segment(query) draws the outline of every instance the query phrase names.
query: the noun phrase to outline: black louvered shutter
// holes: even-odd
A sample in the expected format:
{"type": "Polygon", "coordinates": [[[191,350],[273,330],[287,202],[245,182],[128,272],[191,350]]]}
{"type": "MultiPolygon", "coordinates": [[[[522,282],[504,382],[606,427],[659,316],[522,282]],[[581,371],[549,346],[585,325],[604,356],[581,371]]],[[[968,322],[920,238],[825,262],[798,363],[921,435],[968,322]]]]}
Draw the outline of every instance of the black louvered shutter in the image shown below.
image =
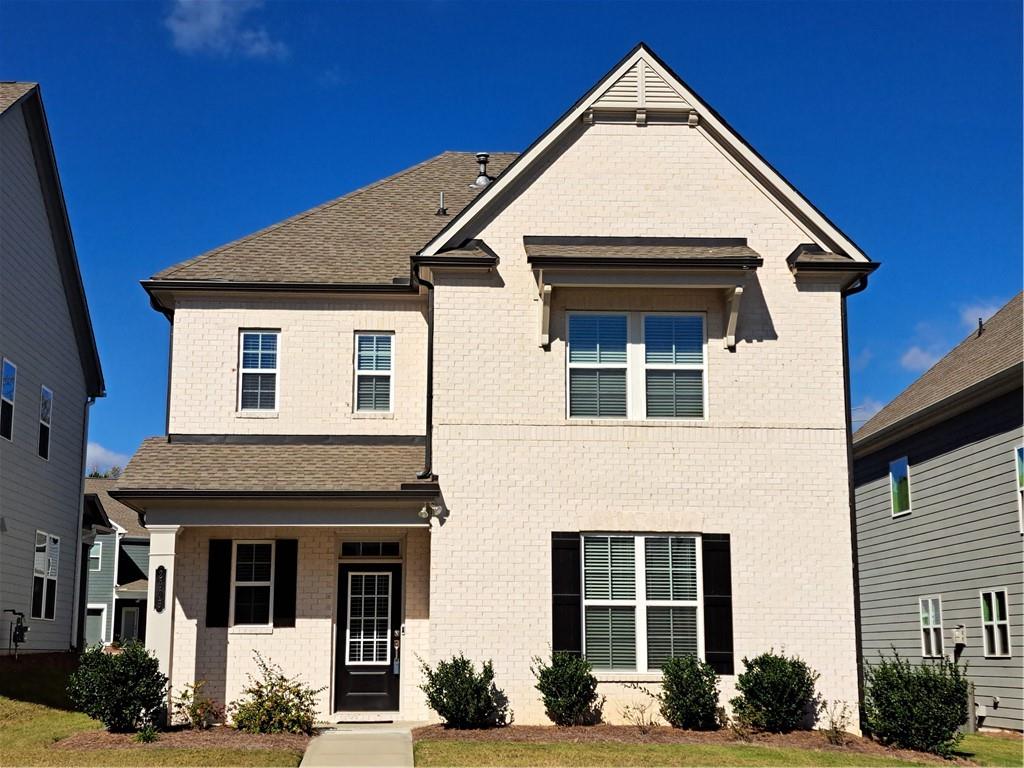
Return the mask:
{"type": "Polygon", "coordinates": [[[294,627],[296,614],[297,568],[297,558],[298,542],[294,539],[278,539],[276,543],[274,579],[274,590],[273,623],[275,627],[294,627]]]}
{"type": "Polygon", "coordinates": [[[232,556],[232,539],[210,539],[209,546],[206,622],[206,627],[227,627],[229,622],[232,556]]]}
{"type": "Polygon", "coordinates": [[[582,656],[581,599],[581,557],[580,536],[578,532],[560,533],[552,533],[552,597],[553,601],[552,636],[552,650],[570,652],[582,656]]]}
{"type": "Polygon", "coordinates": [[[702,534],[702,551],[703,567],[705,654],[706,660],[718,674],[734,674],[730,539],[728,534],[706,534],[702,534]]]}

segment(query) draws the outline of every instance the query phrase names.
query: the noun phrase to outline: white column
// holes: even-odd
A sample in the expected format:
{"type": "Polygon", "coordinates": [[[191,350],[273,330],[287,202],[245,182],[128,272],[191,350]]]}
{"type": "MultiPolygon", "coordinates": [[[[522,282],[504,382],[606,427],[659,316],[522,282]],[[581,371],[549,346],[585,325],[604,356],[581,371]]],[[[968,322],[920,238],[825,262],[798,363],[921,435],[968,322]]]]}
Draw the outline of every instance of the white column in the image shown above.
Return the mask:
{"type": "Polygon", "coordinates": [[[158,658],[160,671],[170,679],[171,675],[173,652],[175,602],[174,597],[175,551],[177,537],[181,529],[178,525],[149,525],[150,543],[147,605],[146,645],[158,658]],[[157,600],[158,580],[163,582],[163,600],[162,610],[157,611],[157,600]],[[159,575],[160,568],[165,570],[159,575]]]}

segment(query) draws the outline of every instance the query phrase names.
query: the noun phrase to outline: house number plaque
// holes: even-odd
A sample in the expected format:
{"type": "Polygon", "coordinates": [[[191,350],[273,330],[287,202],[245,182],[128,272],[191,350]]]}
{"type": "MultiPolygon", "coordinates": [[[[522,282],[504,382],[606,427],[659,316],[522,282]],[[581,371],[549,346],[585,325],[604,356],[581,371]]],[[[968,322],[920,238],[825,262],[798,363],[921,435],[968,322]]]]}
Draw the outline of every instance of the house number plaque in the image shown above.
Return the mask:
{"type": "Polygon", "coordinates": [[[165,607],[166,597],[166,576],[167,574],[165,566],[158,566],[155,573],[154,602],[155,612],[162,613],[165,607]]]}

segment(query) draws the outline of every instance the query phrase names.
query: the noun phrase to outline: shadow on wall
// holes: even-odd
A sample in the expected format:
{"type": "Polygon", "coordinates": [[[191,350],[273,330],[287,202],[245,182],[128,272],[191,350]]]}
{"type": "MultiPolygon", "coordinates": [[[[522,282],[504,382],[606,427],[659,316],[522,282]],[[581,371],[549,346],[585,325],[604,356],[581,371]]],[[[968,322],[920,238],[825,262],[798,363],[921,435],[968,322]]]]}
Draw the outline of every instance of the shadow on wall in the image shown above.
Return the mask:
{"type": "Polygon", "coordinates": [[[748,279],[745,285],[737,322],[737,347],[740,342],[755,342],[774,341],[778,339],[777,333],[762,289],[758,275],[754,273],[748,279]]]}

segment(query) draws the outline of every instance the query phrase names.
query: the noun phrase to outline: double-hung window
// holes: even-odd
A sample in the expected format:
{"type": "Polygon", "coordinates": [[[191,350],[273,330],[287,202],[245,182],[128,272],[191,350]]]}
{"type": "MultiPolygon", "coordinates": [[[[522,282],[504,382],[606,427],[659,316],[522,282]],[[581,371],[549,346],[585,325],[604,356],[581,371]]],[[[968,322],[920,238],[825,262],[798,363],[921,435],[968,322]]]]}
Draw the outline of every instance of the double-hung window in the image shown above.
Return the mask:
{"type": "Polygon", "coordinates": [[[624,314],[573,313],[569,317],[568,384],[570,418],[626,418],[628,413],[627,386],[627,356],[628,316],[624,314]]]}
{"type": "Polygon", "coordinates": [[[393,337],[393,333],[357,333],[355,339],[354,381],[355,393],[355,411],[360,412],[390,412],[392,407],[393,337]]]}
{"type": "Polygon", "coordinates": [[[890,489],[892,518],[910,513],[911,509],[911,496],[909,463],[907,457],[902,457],[891,462],[889,466],[890,489]]]}
{"type": "Polygon", "coordinates": [[[277,409],[278,395],[278,362],[279,332],[266,330],[240,332],[239,399],[239,411],[273,411],[277,409]]]}
{"type": "Polygon", "coordinates": [[[233,625],[269,625],[271,621],[271,609],[273,598],[274,541],[234,541],[231,602],[232,600],[231,616],[233,625]]]}
{"type": "Polygon", "coordinates": [[[53,391],[42,385],[40,396],[39,421],[38,446],[38,456],[45,460],[49,460],[53,404],[53,391]]]}
{"type": "Polygon", "coordinates": [[[34,619],[54,620],[55,610],[60,548],[60,538],[41,531],[36,531],[35,546],[33,565],[33,586],[30,616],[34,619]]]}
{"type": "Polygon", "coordinates": [[[982,591],[981,596],[982,626],[984,650],[985,657],[1011,657],[1009,618],[1008,620],[1008,593],[1006,589],[982,591]]]}
{"type": "Polygon", "coordinates": [[[1014,451],[1015,459],[1017,493],[1019,524],[1020,531],[1024,534],[1024,446],[1018,446],[1014,451]]]}
{"type": "Polygon", "coordinates": [[[648,315],[644,316],[645,393],[647,418],[655,419],[670,418],[703,418],[705,389],[704,384],[705,355],[704,322],[703,315],[689,314],[685,315],[648,315]]]}
{"type": "Polygon", "coordinates": [[[670,657],[701,654],[699,565],[698,560],[699,540],[693,536],[615,534],[583,534],[583,607],[584,651],[588,660],[597,669],[645,672],[661,668],[670,657]]]}
{"type": "Polygon", "coordinates": [[[89,553],[89,571],[100,571],[102,568],[102,543],[97,541],[91,545],[89,553]]]}
{"type": "Polygon", "coordinates": [[[10,360],[2,358],[2,380],[0,380],[0,437],[12,441],[14,408],[16,389],[16,380],[17,368],[10,360]]]}
{"type": "Polygon", "coordinates": [[[943,656],[942,610],[940,597],[924,597],[919,599],[922,657],[928,658],[937,658],[943,656]]]}

